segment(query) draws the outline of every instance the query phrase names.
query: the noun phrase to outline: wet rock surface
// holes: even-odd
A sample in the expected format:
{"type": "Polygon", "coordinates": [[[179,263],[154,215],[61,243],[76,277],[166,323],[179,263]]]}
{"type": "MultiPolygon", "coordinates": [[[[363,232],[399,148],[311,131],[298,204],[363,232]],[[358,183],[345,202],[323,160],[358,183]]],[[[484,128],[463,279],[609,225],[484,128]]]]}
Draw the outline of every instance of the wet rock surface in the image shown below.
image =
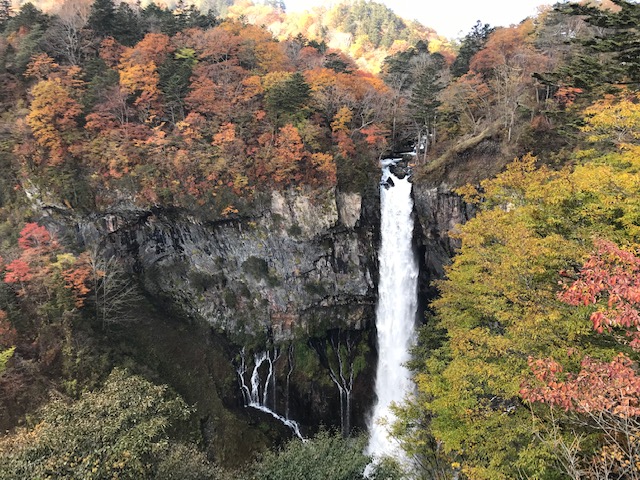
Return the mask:
{"type": "Polygon", "coordinates": [[[390,172],[399,179],[403,179],[408,176],[411,177],[413,173],[410,163],[413,158],[412,156],[405,155],[396,163],[389,166],[390,172]]]}

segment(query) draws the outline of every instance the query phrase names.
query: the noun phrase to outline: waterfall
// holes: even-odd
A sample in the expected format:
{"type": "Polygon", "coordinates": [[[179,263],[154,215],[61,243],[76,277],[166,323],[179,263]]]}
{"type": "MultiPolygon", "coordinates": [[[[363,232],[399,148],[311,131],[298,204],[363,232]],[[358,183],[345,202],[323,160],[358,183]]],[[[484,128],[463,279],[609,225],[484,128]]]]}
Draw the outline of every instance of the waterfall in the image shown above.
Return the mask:
{"type": "Polygon", "coordinates": [[[251,407],[269,414],[291,429],[296,436],[304,441],[298,423],[288,418],[288,406],[286,418],[275,412],[275,363],[280,357],[279,351],[274,347],[273,351],[267,351],[254,354],[254,364],[250,379],[250,388],[245,381],[245,376],[248,370],[245,358],[245,349],[242,350],[240,356],[240,362],[236,370],[238,374],[241,388],[246,407],[251,407]],[[266,364],[266,375],[263,382],[260,370],[263,364],[266,364]],[[272,408],[268,406],[272,404],[272,408]]]}
{"type": "Polygon", "coordinates": [[[320,339],[316,338],[310,341],[310,345],[316,352],[321,365],[328,371],[329,377],[336,387],[338,391],[340,403],[340,418],[341,432],[344,438],[350,437],[352,431],[351,422],[351,399],[354,383],[354,379],[357,374],[355,361],[359,354],[358,345],[362,338],[359,334],[349,330],[335,329],[328,333],[326,338],[320,339]]]}
{"type": "Polygon", "coordinates": [[[290,411],[290,377],[293,372],[294,368],[294,348],[293,343],[288,346],[288,370],[286,378],[285,403],[285,418],[289,419],[290,411]]]}
{"type": "Polygon", "coordinates": [[[400,160],[388,160],[383,163],[383,173],[381,185],[381,247],[379,253],[379,281],[376,319],[378,346],[378,362],[376,374],[375,390],[377,398],[369,425],[370,437],[367,453],[377,459],[384,455],[394,457],[402,464],[406,463],[406,458],[396,441],[388,436],[388,428],[396,419],[389,406],[394,402],[400,402],[415,389],[410,374],[405,365],[409,358],[409,352],[415,333],[415,320],[417,308],[417,290],[418,264],[412,247],[413,227],[413,202],[411,196],[412,185],[409,181],[408,175],[399,178],[391,173],[390,167],[400,160]]]}

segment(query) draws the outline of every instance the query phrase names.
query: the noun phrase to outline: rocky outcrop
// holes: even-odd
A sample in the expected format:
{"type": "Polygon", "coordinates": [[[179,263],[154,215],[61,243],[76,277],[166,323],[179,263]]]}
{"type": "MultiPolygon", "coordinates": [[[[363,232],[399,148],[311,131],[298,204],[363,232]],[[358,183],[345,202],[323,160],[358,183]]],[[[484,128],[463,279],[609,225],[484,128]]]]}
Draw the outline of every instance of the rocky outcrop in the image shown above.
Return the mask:
{"type": "Polygon", "coordinates": [[[433,187],[415,183],[413,192],[417,221],[415,232],[416,240],[422,259],[420,289],[428,296],[432,296],[431,281],[444,276],[444,266],[450,263],[451,259],[459,245],[459,241],[451,237],[451,233],[455,232],[458,226],[469,220],[474,214],[473,207],[465,203],[460,196],[450,191],[446,186],[433,187]]]}
{"type": "Polygon", "coordinates": [[[185,212],[160,210],[154,211],[121,210],[78,220],[78,234],[80,243],[90,247],[98,245],[105,250],[127,260],[139,275],[147,292],[203,320],[235,339],[267,334],[276,341],[293,338],[299,331],[307,335],[329,328],[361,329],[373,320],[377,266],[375,218],[363,218],[362,198],[356,194],[347,194],[329,190],[320,192],[273,192],[268,202],[255,217],[208,222],[185,212]]]}
{"type": "MultiPolygon", "coordinates": [[[[138,210],[124,203],[108,212],[77,216],[59,207],[48,207],[46,223],[58,236],[87,250],[96,250],[108,257],[115,256],[126,263],[154,304],[176,313],[171,318],[189,317],[211,327],[211,336],[227,347],[215,354],[225,358],[224,370],[236,372],[241,350],[246,352],[247,368],[252,370],[254,355],[269,349],[280,352],[269,389],[274,389],[270,406],[280,415],[290,414],[308,434],[320,425],[340,428],[340,393],[330,380],[329,367],[321,361],[328,347],[327,338],[349,338],[361,366],[353,384],[353,426],[362,429],[374,395],[371,388],[375,362],[373,352],[375,335],[369,335],[375,321],[379,204],[375,192],[366,198],[354,193],[297,189],[283,192],[274,191],[265,199],[257,201],[251,217],[208,220],[192,212],[167,209],[138,210]]],[[[235,413],[243,424],[255,422],[244,405],[238,376],[227,377],[216,386],[226,408],[235,413]]],[[[199,412],[205,424],[218,428],[211,419],[226,417],[216,405],[215,411],[205,407],[199,412]]],[[[170,380],[186,398],[198,398],[199,390],[195,384],[182,389],[175,380],[170,380]]],[[[344,358],[350,365],[356,358],[344,358]]],[[[344,355],[338,343],[337,354],[344,355]]]]}

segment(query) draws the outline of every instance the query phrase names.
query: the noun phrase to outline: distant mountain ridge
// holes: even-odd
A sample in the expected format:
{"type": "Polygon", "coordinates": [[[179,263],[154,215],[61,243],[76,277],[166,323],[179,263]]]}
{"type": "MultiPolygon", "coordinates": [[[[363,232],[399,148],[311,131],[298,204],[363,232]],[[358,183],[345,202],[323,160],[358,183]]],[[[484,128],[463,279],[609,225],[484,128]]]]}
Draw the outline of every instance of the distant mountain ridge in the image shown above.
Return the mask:
{"type": "MultiPolygon", "coordinates": [[[[195,6],[204,13],[210,12],[221,18],[231,18],[267,28],[279,41],[301,35],[308,39],[342,51],[353,57],[359,68],[375,73],[379,72],[383,61],[387,56],[407,49],[421,40],[428,43],[432,52],[439,52],[449,58],[453,58],[455,47],[446,39],[438,35],[434,29],[425,26],[416,21],[403,19],[382,3],[365,0],[346,0],[333,5],[316,7],[308,11],[287,13],[286,2],[275,0],[254,1],[248,0],[195,0],[186,2],[169,0],[162,2],[155,2],[176,11],[191,5],[195,6]]],[[[33,0],[33,4],[45,12],[57,12],[65,2],[60,0],[33,0]]],[[[91,0],[74,0],[73,3],[87,7],[93,3],[91,0]]],[[[143,7],[152,2],[144,1],[139,3],[129,2],[134,8],[137,4],[143,7]]],[[[14,2],[14,9],[27,2],[14,2]]]]}

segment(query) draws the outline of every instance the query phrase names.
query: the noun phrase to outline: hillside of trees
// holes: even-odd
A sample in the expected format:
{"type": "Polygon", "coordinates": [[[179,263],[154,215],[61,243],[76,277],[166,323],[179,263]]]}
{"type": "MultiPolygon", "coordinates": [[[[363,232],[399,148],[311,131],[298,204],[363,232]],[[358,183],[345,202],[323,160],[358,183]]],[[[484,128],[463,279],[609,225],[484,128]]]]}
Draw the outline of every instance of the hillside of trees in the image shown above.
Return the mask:
{"type": "MultiPolygon", "coordinates": [[[[500,150],[516,144],[532,152],[519,157],[496,176],[457,190],[479,209],[475,218],[459,229],[461,248],[438,287],[441,296],[434,302],[414,353],[413,365],[419,395],[399,410],[403,421],[395,431],[419,463],[426,478],[450,478],[455,473],[470,479],[555,478],[590,479],[637,478],[639,470],[638,415],[638,324],[639,160],[638,53],[640,5],[618,0],[602,5],[564,4],[515,28],[494,30],[468,63],[470,69],[447,86],[440,97],[439,115],[455,114],[459,121],[446,128],[446,118],[436,124],[444,135],[467,135],[475,150],[497,145],[492,128],[501,131],[500,150]],[[522,115],[530,117],[525,130],[522,115]]],[[[427,172],[462,161],[458,145],[450,156],[443,156],[425,168],[427,172]]]]}
{"type": "MultiPolygon", "coordinates": [[[[249,217],[272,190],[365,192],[377,188],[381,155],[416,148],[414,184],[453,189],[476,208],[477,216],[455,232],[462,245],[426,314],[411,362],[418,390],[415,398],[397,407],[401,420],[393,432],[414,460],[415,478],[521,479],[635,479],[640,475],[640,383],[638,379],[640,309],[640,5],[624,0],[560,4],[509,28],[497,28],[478,22],[454,50],[425,27],[406,24],[381,5],[363,0],[291,16],[279,4],[217,3],[207,12],[179,3],[172,10],[152,3],[144,7],[105,0],[68,0],[45,11],[29,3],[14,11],[5,0],[0,5],[0,425],[7,433],[0,440],[0,478],[301,478],[360,478],[369,459],[363,454],[363,438],[344,438],[322,431],[309,443],[292,442],[257,459],[248,455],[243,464],[206,453],[206,441],[193,418],[194,407],[165,384],[168,379],[145,363],[144,355],[163,356],[140,346],[149,331],[129,321],[133,314],[144,324],[156,308],[128,278],[124,266],[73,246],[38,223],[43,206],[81,216],[113,209],[173,208],[214,222],[249,217]]],[[[375,478],[403,478],[393,464],[382,464],[375,478]]]]}
{"type": "Polygon", "coordinates": [[[347,53],[355,60],[357,66],[366,71],[378,73],[386,56],[405,50],[419,41],[429,42],[433,52],[438,51],[450,58],[454,56],[453,45],[447,40],[438,36],[435,31],[414,21],[407,21],[399,17],[388,7],[380,3],[362,0],[341,2],[336,3],[329,7],[319,6],[309,11],[289,13],[286,10],[286,2],[253,2],[249,0],[243,0],[235,3],[227,9],[227,17],[238,20],[242,19],[256,25],[263,25],[280,41],[302,34],[310,40],[347,53]]]}

